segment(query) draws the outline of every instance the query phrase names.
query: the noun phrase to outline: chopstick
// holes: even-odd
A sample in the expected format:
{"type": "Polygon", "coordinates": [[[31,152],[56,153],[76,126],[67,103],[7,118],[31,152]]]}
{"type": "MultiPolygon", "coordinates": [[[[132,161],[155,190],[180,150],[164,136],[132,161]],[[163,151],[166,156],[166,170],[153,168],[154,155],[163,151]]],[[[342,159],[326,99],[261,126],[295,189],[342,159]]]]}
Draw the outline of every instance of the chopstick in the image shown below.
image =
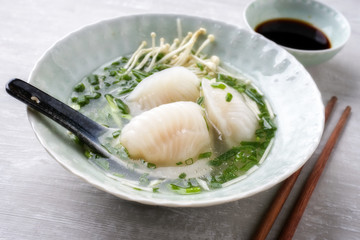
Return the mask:
{"type": "Polygon", "coordinates": [[[298,224],[301,218],[309,200],[314,190],[329,157],[346,122],[351,111],[351,107],[347,106],[328,140],[322,152],[311,173],[307,180],[295,205],[286,223],[281,232],[279,239],[291,239],[295,232],[298,224]]]}
{"type": "MultiPolygon", "coordinates": [[[[287,198],[291,191],[291,190],[295,183],[302,169],[302,167],[287,179],[284,182],[281,187],[278,191],[273,201],[257,230],[254,235],[252,239],[257,240],[261,240],[265,239],[269,232],[287,198]]],[[[325,123],[326,123],[335,105],[337,99],[334,95],[329,101],[326,106],[325,111],[325,123]]]]}

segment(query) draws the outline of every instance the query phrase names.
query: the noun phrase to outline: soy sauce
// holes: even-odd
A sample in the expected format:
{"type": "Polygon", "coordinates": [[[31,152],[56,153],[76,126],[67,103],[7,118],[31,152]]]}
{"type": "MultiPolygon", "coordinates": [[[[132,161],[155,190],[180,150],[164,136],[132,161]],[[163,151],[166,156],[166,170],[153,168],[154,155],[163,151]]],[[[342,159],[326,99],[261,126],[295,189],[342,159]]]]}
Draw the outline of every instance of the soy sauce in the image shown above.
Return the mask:
{"type": "Polygon", "coordinates": [[[320,50],[329,49],[331,46],[330,42],[326,35],[320,30],[308,23],[304,21],[292,19],[274,19],[266,21],[258,25],[254,30],[259,33],[280,45],[291,48],[305,50],[320,50]]]}

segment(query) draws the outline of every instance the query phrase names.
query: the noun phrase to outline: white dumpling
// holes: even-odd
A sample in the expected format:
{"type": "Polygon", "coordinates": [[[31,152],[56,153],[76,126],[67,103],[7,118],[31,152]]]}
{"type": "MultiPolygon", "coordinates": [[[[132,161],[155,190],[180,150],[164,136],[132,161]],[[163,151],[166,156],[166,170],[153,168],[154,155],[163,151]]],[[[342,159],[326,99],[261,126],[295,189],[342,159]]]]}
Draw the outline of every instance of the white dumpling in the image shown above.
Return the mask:
{"type": "MultiPolygon", "coordinates": [[[[230,147],[237,145],[242,141],[249,141],[254,139],[255,132],[258,127],[258,121],[254,111],[251,110],[246,103],[244,97],[236,90],[222,82],[226,87],[225,89],[217,88],[210,85],[216,83],[214,78],[213,80],[203,79],[202,82],[202,87],[205,107],[209,120],[218,131],[222,140],[230,147]],[[228,92],[232,95],[232,100],[229,102],[226,101],[226,96],[228,92]]],[[[258,111],[257,105],[255,106],[257,110],[258,111]]]]}
{"type": "Polygon", "coordinates": [[[158,166],[176,166],[176,163],[185,161],[190,158],[196,158],[201,153],[209,151],[210,147],[210,139],[206,121],[205,121],[202,108],[197,104],[193,102],[181,102],[165,104],[142,113],[131,120],[123,129],[120,138],[120,143],[128,150],[129,154],[132,159],[143,159],[148,162],[156,164],[158,166]]]}
{"type": "Polygon", "coordinates": [[[191,71],[183,67],[172,67],[153,74],[140,82],[126,99],[131,108],[135,108],[133,112],[137,112],[147,110],[163,104],[179,101],[195,101],[199,97],[200,85],[200,79],[191,71]]]}

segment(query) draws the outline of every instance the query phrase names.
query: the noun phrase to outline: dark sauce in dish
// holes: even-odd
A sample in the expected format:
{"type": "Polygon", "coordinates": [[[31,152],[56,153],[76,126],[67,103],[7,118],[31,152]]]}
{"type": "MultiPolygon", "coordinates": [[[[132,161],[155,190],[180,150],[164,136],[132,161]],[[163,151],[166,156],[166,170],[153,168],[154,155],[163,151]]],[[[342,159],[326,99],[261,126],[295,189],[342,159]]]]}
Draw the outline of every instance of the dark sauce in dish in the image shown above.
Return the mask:
{"type": "Polygon", "coordinates": [[[323,32],[312,25],[304,21],[293,19],[282,18],[284,19],[274,19],[266,21],[256,26],[255,31],[261,34],[271,40],[283,46],[296,49],[307,50],[320,50],[329,49],[331,46],[330,42],[326,35],[323,32]]]}

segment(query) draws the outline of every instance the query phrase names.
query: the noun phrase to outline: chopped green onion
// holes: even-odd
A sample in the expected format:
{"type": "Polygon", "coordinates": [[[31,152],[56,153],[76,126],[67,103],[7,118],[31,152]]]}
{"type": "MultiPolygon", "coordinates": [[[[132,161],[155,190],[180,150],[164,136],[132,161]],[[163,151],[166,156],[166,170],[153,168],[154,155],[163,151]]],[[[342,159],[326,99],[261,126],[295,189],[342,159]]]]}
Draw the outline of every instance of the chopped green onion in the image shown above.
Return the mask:
{"type": "Polygon", "coordinates": [[[91,95],[85,95],[86,98],[91,99],[97,99],[101,97],[101,93],[97,92],[95,92],[91,95]]]}
{"type": "Polygon", "coordinates": [[[188,165],[189,165],[193,164],[193,160],[194,159],[190,158],[186,160],[185,159],[185,164],[188,165]]]}
{"type": "Polygon", "coordinates": [[[99,84],[99,79],[98,75],[91,75],[87,77],[88,82],[92,85],[96,85],[99,84]]]}
{"type": "Polygon", "coordinates": [[[232,100],[233,96],[231,93],[227,93],[225,98],[226,102],[230,102],[232,100]]]}
{"type": "Polygon", "coordinates": [[[184,179],[186,177],[186,173],[181,173],[179,176],[180,179],[184,179]]]}
{"type": "Polygon", "coordinates": [[[117,177],[122,178],[124,178],[124,175],[122,174],[118,174],[120,173],[113,172],[112,174],[117,177]]]}
{"type": "Polygon", "coordinates": [[[120,109],[123,114],[128,114],[130,113],[130,109],[129,108],[121,99],[115,98],[115,102],[118,108],[120,109]]]}
{"type": "Polygon", "coordinates": [[[204,70],[204,65],[200,63],[196,63],[197,67],[202,71],[204,70]]]}
{"type": "Polygon", "coordinates": [[[213,83],[210,85],[214,88],[225,89],[226,87],[226,85],[222,83],[216,82],[217,83],[213,83]]]}
{"type": "Polygon", "coordinates": [[[93,153],[89,150],[85,150],[84,154],[86,158],[90,159],[93,155],[93,153]]]}
{"type": "Polygon", "coordinates": [[[204,96],[200,96],[197,100],[197,102],[196,100],[197,104],[201,106],[202,105],[204,100],[204,96]]]}
{"type": "Polygon", "coordinates": [[[111,63],[111,65],[116,66],[120,65],[120,62],[118,61],[114,61],[116,62],[111,63]]]}
{"type": "Polygon", "coordinates": [[[178,186],[174,184],[170,184],[171,189],[176,192],[180,194],[184,194],[182,195],[189,194],[193,194],[201,192],[201,188],[197,186],[193,186],[187,187],[186,188],[178,186]]]}
{"type": "Polygon", "coordinates": [[[147,167],[151,169],[156,169],[156,165],[152,163],[147,163],[147,167]]]}
{"type": "Polygon", "coordinates": [[[159,191],[159,188],[153,188],[153,192],[156,193],[160,192],[159,191]]]}
{"type": "Polygon", "coordinates": [[[77,100],[77,103],[82,107],[88,104],[89,102],[89,98],[83,95],[84,96],[79,96],[77,100]]]}
{"type": "Polygon", "coordinates": [[[181,162],[177,162],[176,165],[182,165],[184,163],[180,161],[181,162]]]}
{"type": "Polygon", "coordinates": [[[132,77],[130,75],[124,74],[126,75],[122,75],[121,78],[121,79],[126,80],[132,80],[132,77]]]}
{"type": "Polygon", "coordinates": [[[126,57],[122,57],[120,61],[123,63],[127,63],[129,59],[126,57]]]}
{"type": "Polygon", "coordinates": [[[125,114],[129,114],[130,113],[130,109],[129,108],[121,99],[115,98],[110,94],[106,94],[105,97],[107,100],[110,106],[113,110],[116,110],[116,108],[120,109],[121,113],[125,114]]]}
{"type": "Polygon", "coordinates": [[[80,83],[78,84],[74,87],[74,90],[77,92],[83,92],[85,89],[85,85],[82,83],[80,83]]]}
{"type": "Polygon", "coordinates": [[[198,159],[208,158],[211,157],[212,153],[213,152],[205,152],[200,154],[199,153],[198,159]]]}
{"type": "Polygon", "coordinates": [[[121,130],[118,130],[112,133],[113,138],[117,138],[121,133],[121,130]]]}

